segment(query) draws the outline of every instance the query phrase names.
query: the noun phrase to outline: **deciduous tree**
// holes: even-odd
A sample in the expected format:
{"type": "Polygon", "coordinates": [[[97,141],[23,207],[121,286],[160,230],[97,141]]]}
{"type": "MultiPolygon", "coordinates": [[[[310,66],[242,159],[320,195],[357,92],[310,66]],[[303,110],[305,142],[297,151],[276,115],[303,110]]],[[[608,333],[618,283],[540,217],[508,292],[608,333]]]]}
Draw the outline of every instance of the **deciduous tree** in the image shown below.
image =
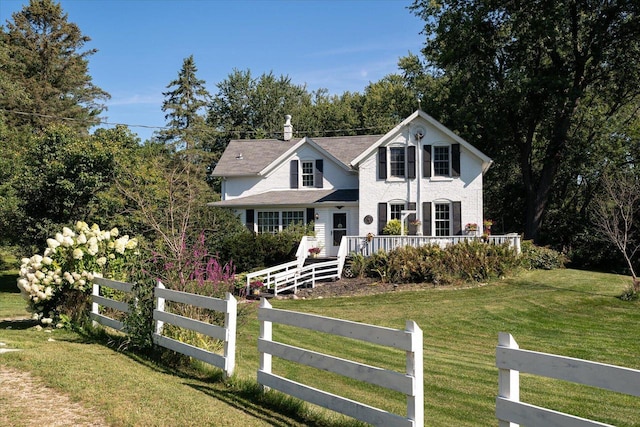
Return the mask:
{"type": "Polygon", "coordinates": [[[494,0],[481,2],[455,0],[435,2],[427,0],[416,0],[411,9],[425,21],[424,33],[426,37],[424,53],[429,71],[446,80],[445,102],[448,108],[446,124],[474,122],[461,134],[496,160],[493,170],[495,186],[507,182],[501,197],[505,200],[521,199],[524,207],[524,231],[527,238],[539,239],[545,213],[560,170],[566,167],[568,154],[581,141],[573,136],[587,108],[593,120],[603,124],[622,111],[619,107],[640,102],[640,6],[637,1],[570,0],[556,1],[506,2],[494,0]],[[591,109],[586,100],[596,92],[605,99],[605,108],[601,110],[591,109]],[[508,178],[518,173],[519,183],[508,178]]]}

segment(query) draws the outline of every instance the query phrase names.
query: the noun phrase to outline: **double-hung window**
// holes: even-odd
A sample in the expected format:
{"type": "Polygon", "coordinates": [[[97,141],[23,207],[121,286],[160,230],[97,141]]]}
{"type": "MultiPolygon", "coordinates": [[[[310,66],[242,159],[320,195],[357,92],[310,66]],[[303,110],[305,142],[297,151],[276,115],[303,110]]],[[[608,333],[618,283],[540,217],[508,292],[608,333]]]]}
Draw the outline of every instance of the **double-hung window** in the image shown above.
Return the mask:
{"type": "Polygon", "coordinates": [[[303,187],[314,187],[314,161],[302,161],[302,183],[303,187]]]}
{"type": "Polygon", "coordinates": [[[451,226],[450,203],[439,203],[435,205],[435,236],[447,236],[451,235],[451,226]]]}
{"type": "Polygon", "coordinates": [[[450,176],[450,151],[449,146],[433,146],[433,160],[434,176],[450,176]]]}
{"type": "Polygon", "coordinates": [[[405,147],[392,147],[389,149],[390,159],[389,163],[390,169],[390,176],[394,177],[398,177],[405,178],[405,147]]]}
{"type": "Polygon", "coordinates": [[[405,209],[405,205],[403,204],[390,204],[390,218],[391,220],[395,219],[400,220],[402,215],[401,211],[405,209]]]}

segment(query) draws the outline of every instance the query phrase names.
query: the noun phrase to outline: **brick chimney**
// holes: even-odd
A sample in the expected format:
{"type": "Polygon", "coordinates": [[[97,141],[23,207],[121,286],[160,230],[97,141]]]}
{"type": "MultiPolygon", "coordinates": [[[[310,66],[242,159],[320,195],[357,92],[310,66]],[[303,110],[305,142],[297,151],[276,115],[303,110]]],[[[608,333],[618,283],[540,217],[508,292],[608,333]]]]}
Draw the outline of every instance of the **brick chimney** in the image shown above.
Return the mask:
{"type": "Polygon", "coordinates": [[[293,131],[293,127],[291,124],[291,115],[285,115],[284,133],[283,137],[284,141],[289,141],[292,139],[293,131]]]}

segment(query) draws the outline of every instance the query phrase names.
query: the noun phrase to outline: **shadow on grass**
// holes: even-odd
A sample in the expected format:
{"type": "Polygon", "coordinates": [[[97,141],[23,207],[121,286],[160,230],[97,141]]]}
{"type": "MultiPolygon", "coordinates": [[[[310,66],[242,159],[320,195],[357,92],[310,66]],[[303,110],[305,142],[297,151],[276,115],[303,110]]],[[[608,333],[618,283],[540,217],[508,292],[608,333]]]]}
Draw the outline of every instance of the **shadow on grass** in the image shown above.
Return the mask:
{"type": "Polygon", "coordinates": [[[16,320],[0,320],[0,330],[5,329],[21,330],[25,330],[37,325],[37,321],[29,319],[20,319],[16,320]]]}
{"type": "Polygon", "coordinates": [[[18,275],[16,272],[12,272],[2,271],[0,274],[0,292],[5,293],[20,293],[20,289],[17,286],[17,281],[18,275]]]}
{"type": "Polygon", "coordinates": [[[184,384],[240,410],[262,421],[267,425],[278,426],[290,426],[292,421],[306,426],[321,427],[361,427],[367,425],[356,420],[347,420],[331,421],[310,413],[307,408],[307,404],[303,401],[273,390],[263,392],[260,385],[254,381],[231,379],[228,389],[221,389],[200,384],[188,383],[184,384]]]}

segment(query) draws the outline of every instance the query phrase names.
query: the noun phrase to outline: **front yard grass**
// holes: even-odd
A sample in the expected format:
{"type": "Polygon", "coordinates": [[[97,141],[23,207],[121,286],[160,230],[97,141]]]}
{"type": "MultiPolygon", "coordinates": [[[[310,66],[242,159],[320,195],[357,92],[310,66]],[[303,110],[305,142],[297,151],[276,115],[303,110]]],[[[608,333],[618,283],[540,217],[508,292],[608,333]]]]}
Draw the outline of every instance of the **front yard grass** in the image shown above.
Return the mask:
{"type": "MultiPolygon", "coordinates": [[[[425,426],[484,426],[497,424],[494,413],[498,373],[495,367],[495,349],[499,332],[510,332],[522,348],[586,359],[640,369],[640,341],[636,330],[640,320],[640,302],[625,302],[616,298],[630,282],[629,277],[573,270],[526,271],[516,277],[464,289],[436,288],[361,297],[271,301],[274,307],[402,329],[407,319],[415,320],[424,332],[425,426]]],[[[142,357],[120,353],[87,338],[67,331],[39,332],[33,329],[5,329],[9,322],[0,322],[0,340],[24,351],[0,355],[0,364],[31,372],[48,384],[95,409],[114,425],[340,425],[340,419],[310,405],[301,411],[289,402],[276,407],[258,401],[254,382],[258,363],[257,342],[259,327],[255,310],[238,334],[236,377],[225,384],[215,372],[208,376],[171,370],[142,357]]],[[[619,426],[640,426],[640,399],[557,381],[521,375],[521,400],[619,426]]],[[[274,338],[343,357],[400,370],[404,369],[404,353],[275,325],[274,338]]],[[[400,395],[287,363],[274,357],[274,372],[402,414],[406,407],[406,399],[400,395]]],[[[0,296],[0,317],[4,315],[5,291],[0,296]]]]}

